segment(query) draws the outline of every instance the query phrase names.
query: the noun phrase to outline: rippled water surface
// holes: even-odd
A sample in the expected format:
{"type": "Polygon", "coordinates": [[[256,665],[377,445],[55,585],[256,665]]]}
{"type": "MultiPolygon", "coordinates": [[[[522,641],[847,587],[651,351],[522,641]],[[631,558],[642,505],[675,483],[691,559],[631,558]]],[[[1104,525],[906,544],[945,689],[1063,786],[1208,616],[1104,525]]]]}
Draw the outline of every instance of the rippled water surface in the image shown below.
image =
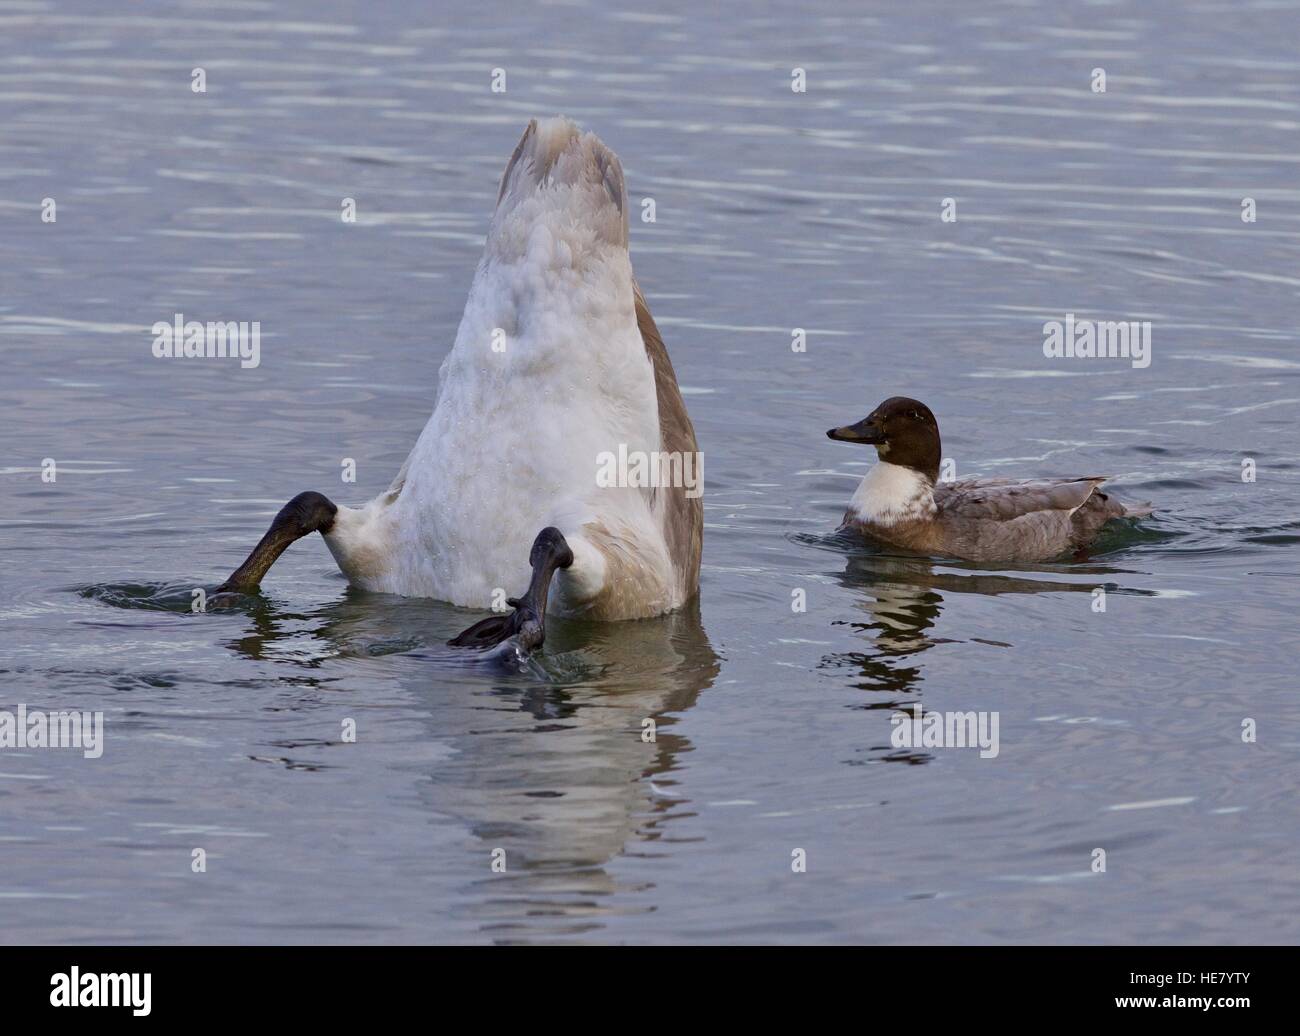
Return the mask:
{"type": "Polygon", "coordinates": [[[1296,661],[1300,242],[1300,13],[1272,3],[841,5],[501,4],[0,1],[0,537],[0,706],[104,711],[108,745],[98,761],[70,751],[0,749],[0,939],[7,941],[552,941],[1045,942],[1296,941],[1299,935],[1296,661]],[[545,651],[519,670],[470,663],[443,642],[477,615],[439,604],[350,590],[316,536],[289,550],[251,603],[191,615],[189,588],[219,583],[292,494],[311,487],[354,505],[387,486],[430,413],[438,365],[452,342],[505,162],[529,116],[560,111],[596,130],[624,159],[634,215],[653,197],[657,221],[632,223],[632,260],[672,354],[706,457],[706,545],[699,607],[659,620],[604,626],[554,622],[545,651]],[[1081,561],[1006,568],[889,557],[831,535],[871,456],[823,435],[897,393],[931,404],[959,474],[1112,474],[1122,496],[1156,502],[1158,516],[1081,561]],[[262,365],[154,359],[148,327],[178,311],[195,320],[260,320],[262,365]],[[1042,323],[1066,315],[1152,322],[1152,364],[1044,357],[1042,323]],[[998,712],[1001,753],[893,747],[890,712],[918,700],[928,709],[998,712]],[[340,482],[342,458],[356,460],[356,485],[340,482]]]}

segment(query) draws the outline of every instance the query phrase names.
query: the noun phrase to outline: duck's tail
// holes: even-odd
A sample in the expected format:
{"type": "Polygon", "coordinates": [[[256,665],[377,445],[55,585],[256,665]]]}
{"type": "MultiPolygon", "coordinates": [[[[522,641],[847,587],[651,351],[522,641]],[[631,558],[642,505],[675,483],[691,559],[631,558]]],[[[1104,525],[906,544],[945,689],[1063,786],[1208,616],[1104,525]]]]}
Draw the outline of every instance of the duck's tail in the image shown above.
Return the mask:
{"type": "Polygon", "coordinates": [[[626,249],[628,241],[627,197],[622,167],[618,157],[591,132],[584,132],[568,118],[531,119],[508,164],[501,181],[497,207],[489,237],[511,237],[510,228],[530,228],[537,220],[562,214],[593,233],[597,241],[626,249]]]}

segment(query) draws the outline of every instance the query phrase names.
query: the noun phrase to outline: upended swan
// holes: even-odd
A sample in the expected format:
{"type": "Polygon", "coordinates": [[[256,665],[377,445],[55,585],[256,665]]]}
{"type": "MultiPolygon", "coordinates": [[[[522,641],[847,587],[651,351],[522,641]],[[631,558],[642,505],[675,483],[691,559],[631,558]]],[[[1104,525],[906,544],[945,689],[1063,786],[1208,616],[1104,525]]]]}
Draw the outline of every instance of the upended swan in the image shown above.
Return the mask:
{"type": "Polygon", "coordinates": [[[698,445],[668,354],[631,269],[626,189],[620,160],[594,135],[561,118],[530,122],[505,170],[487,238],[452,349],[442,364],[433,414],[389,489],[357,509],[335,504],[317,492],[300,493],[281,510],[252,553],[217,591],[252,592],[289,543],[319,531],[349,582],[365,590],[439,599],[467,608],[499,607],[506,588],[528,586],[522,597],[508,600],[513,611],[483,619],[450,642],[483,649],[512,638],[525,650],[542,644],[548,599],[553,613],[607,621],[660,615],[686,604],[698,591],[703,520],[700,494],[685,485],[642,484],[646,478],[601,479],[597,470],[609,455],[699,457],[698,445]]]}
{"type": "Polygon", "coordinates": [[[829,430],[830,439],[876,446],[879,460],[860,483],[841,526],[879,542],[913,552],[979,561],[1041,561],[1086,548],[1112,519],[1150,516],[1150,504],[1127,506],[1099,488],[1107,476],[1026,480],[979,478],[940,483],[941,442],[936,419],[926,404],[907,397],[890,397],[859,423],[829,430]]]}

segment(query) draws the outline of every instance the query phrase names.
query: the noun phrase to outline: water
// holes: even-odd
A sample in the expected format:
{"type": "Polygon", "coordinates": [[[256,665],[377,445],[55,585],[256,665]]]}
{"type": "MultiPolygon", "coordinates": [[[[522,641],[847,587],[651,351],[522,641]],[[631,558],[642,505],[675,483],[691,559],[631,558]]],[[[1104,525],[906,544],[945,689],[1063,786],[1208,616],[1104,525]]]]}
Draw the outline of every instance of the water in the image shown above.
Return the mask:
{"type": "Polygon", "coordinates": [[[0,2],[0,346],[2,350],[0,656],[4,707],[104,710],[105,754],[6,749],[0,757],[0,887],[4,941],[350,942],[469,941],[1289,942],[1298,939],[1297,447],[1300,15],[1271,3],[949,5],[861,14],[828,2],[748,16],[703,5],[499,5],[31,2],[0,2]],[[387,486],[430,413],[438,364],[452,341],[504,163],[528,117],[559,111],[597,130],[624,159],[635,214],[653,197],[657,222],[632,224],[633,263],[669,345],[706,457],[706,546],[699,608],[661,620],[606,626],[553,622],[545,652],[520,670],[472,664],[442,644],[477,614],[348,589],[316,536],[290,549],[251,606],[190,615],[188,590],[224,579],[287,498],[308,487],[355,504],[387,486]],[[870,455],[823,436],[899,392],[934,408],[959,474],[1112,474],[1122,496],[1155,502],[1160,515],[1080,563],[995,567],[890,558],[831,535],[870,455]],[[261,367],[152,358],[148,327],[180,310],[193,320],[261,320],[261,367]],[[1042,322],[1066,315],[1153,322],[1153,363],[1044,358],[1042,322]],[[890,712],[917,700],[928,709],[997,711],[1001,753],[892,747],[890,712]],[[807,93],[790,91],[792,68],[807,69],[807,93]]]}

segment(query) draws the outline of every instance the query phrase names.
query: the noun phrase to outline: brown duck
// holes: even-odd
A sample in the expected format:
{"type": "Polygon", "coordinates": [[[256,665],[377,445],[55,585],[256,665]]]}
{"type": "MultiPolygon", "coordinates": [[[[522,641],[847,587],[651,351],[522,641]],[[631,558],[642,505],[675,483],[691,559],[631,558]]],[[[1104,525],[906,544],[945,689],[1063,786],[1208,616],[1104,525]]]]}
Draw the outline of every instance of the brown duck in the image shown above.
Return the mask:
{"type": "Polygon", "coordinates": [[[839,441],[875,445],[879,459],[856,490],[842,525],[881,543],[917,553],[984,561],[1042,561],[1086,548],[1110,520],[1150,516],[1151,505],[1127,506],[1099,488],[1108,476],[1025,480],[980,477],[940,483],[941,441],[936,419],[925,404],[907,397],[891,397],[857,424],[829,430],[828,437],[839,441]]]}

